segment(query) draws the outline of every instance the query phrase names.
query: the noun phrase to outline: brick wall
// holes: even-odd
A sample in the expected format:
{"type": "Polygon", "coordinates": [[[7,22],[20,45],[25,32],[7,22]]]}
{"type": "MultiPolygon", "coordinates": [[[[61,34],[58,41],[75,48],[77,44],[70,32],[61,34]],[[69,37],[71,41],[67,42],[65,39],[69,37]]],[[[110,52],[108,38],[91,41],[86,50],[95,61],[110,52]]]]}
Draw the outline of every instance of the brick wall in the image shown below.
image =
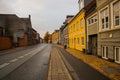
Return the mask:
{"type": "Polygon", "coordinates": [[[12,40],[8,37],[0,37],[0,50],[2,50],[12,48],[12,40]]]}
{"type": "Polygon", "coordinates": [[[23,46],[27,46],[27,36],[26,33],[22,39],[19,39],[18,44],[19,47],[23,46]]]}

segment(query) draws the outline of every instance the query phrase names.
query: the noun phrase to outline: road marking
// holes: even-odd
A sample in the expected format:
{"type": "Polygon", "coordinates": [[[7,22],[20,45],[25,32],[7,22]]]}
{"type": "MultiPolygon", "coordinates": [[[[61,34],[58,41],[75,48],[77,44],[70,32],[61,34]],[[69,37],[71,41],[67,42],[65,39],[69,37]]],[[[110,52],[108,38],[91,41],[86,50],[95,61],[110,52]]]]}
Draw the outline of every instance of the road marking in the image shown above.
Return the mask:
{"type": "Polygon", "coordinates": [[[15,62],[19,59],[16,58],[10,61],[11,62],[15,62]]]}
{"type": "Polygon", "coordinates": [[[27,53],[30,55],[32,53],[27,53]]]}
{"type": "Polygon", "coordinates": [[[30,54],[28,54],[23,55],[26,56],[30,54]]]}
{"type": "Polygon", "coordinates": [[[0,64],[0,69],[1,69],[10,64],[11,63],[5,63],[1,65],[0,64]]]}
{"type": "Polygon", "coordinates": [[[21,57],[17,57],[20,58],[24,58],[24,56],[19,56],[21,57]]]}

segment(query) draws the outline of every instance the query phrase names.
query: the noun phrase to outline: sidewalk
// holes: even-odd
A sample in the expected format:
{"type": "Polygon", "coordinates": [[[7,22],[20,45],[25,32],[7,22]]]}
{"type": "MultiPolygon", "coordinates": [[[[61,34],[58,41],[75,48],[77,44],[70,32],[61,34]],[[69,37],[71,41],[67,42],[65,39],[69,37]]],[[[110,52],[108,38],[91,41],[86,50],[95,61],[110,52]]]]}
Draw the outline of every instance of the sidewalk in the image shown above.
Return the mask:
{"type": "Polygon", "coordinates": [[[48,80],[72,80],[72,78],[69,73],[60,55],[58,52],[59,51],[55,48],[52,48],[50,59],[49,69],[48,74],[48,80]]]}
{"type": "MultiPolygon", "coordinates": [[[[112,62],[110,62],[106,60],[99,58],[96,56],[91,55],[87,55],[77,50],[72,49],[68,48],[65,50],[75,57],[79,59],[80,59],[86,63],[100,72],[105,75],[109,77],[114,80],[120,80],[120,65],[112,62]]],[[[60,45],[59,45],[55,45],[62,48],[64,47],[60,45]]]]}

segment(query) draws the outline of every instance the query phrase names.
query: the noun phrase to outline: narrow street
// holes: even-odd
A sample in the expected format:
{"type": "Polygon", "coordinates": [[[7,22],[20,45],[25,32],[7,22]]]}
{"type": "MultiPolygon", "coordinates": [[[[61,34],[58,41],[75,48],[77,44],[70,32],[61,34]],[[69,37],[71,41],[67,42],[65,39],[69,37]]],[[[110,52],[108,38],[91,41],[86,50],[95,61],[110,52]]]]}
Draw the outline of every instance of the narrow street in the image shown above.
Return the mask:
{"type": "Polygon", "coordinates": [[[3,51],[2,55],[0,55],[0,80],[111,80],[96,70],[91,67],[80,60],[77,59],[71,55],[67,53],[64,49],[48,44],[39,44],[34,46],[22,48],[15,50],[13,50],[3,51]]]}
{"type": "Polygon", "coordinates": [[[51,47],[51,45],[45,44],[39,44],[41,45],[37,45],[31,48],[31,46],[29,49],[29,47],[23,50],[18,51],[17,49],[16,53],[14,50],[14,53],[8,53],[1,56],[0,57],[0,79],[3,80],[45,80],[47,79],[47,75],[48,67],[49,59],[51,47]]]}

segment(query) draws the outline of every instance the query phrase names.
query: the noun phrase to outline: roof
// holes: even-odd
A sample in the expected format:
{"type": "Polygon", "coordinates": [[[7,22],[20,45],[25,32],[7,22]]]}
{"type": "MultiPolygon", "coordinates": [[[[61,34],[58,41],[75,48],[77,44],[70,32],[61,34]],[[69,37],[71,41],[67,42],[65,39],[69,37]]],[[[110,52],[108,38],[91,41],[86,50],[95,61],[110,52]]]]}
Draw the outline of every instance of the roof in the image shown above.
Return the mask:
{"type": "Polygon", "coordinates": [[[25,23],[29,25],[30,26],[27,26],[32,28],[31,21],[30,17],[26,18],[21,18],[25,23]]]}

